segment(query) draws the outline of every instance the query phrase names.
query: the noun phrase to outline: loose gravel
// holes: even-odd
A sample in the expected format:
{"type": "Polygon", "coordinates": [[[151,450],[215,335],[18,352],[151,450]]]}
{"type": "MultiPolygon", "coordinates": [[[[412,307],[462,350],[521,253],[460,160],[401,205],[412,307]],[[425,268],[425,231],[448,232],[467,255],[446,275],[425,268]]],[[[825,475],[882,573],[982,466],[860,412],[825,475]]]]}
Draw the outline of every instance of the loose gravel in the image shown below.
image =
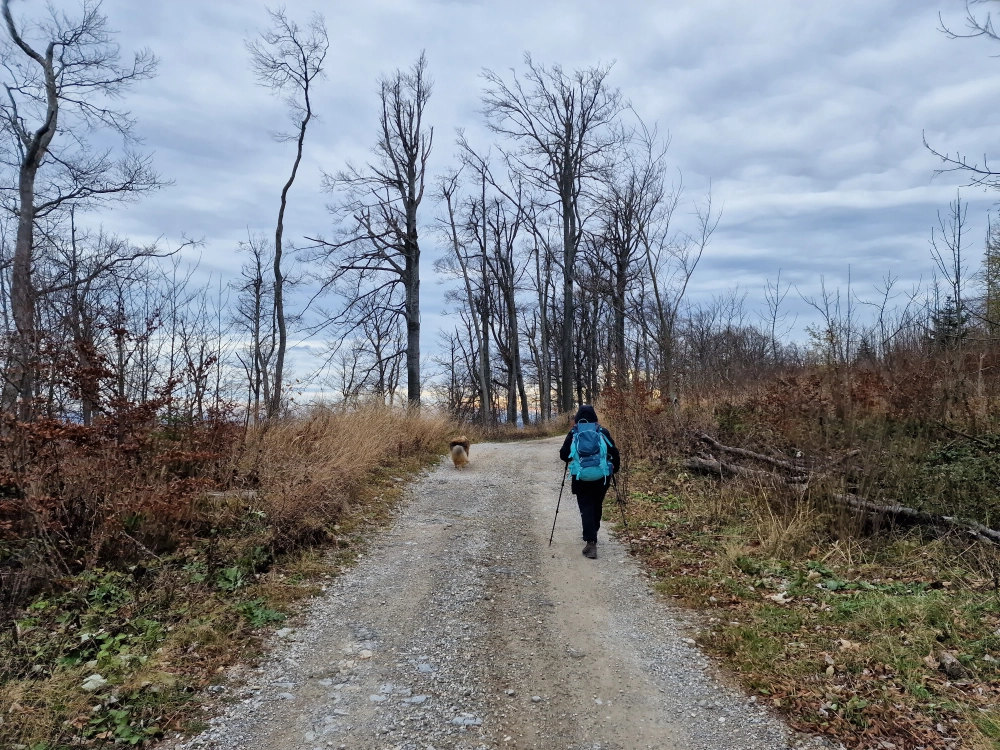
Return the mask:
{"type": "Polygon", "coordinates": [[[541,442],[474,445],[468,469],[458,470],[445,461],[414,485],[397,519],[356,566],[325,589],[292,626],[278,631],[269,657],[260,667],[234,675],[219,694],[230,702],[201,735],[173,745],[176,750],[301,748],[305,750],[483,750],[495,748],[536,748],[548,750],[767,750],[829,746],[823,741],[796,736],[750,697],[723,683],[690,638],[691,616],[660,602],[623,546],[600,533],[598,560],[583,558],[578,511],[568,489],[563,497],[553,547],[546,546],[563,467],[556,457],[561,438],[541,442]]]}

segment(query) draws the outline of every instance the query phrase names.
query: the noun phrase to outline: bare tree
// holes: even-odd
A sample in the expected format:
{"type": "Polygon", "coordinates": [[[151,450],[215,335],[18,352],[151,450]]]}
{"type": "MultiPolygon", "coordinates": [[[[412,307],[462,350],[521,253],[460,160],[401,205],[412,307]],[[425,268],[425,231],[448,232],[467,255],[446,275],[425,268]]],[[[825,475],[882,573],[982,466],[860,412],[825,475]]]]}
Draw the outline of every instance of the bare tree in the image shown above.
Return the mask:
{"type": "Polygon", "coordinates": [[[17,349],[11,381],[5,389],[4,405],[10,409],[18,399],[21,419],[32,417],[33,380],[32,363],[38,344],[35,314],[39,291],[35,283],[36,222],[69,206],[87,207],[111,200],[128,200],[161,185],[147,157],[135,152],[134,122],[128,112],[112,105],[131,85],[154,75],[157,59],[146,49],[135,54],[130,65],[119,64],[119,49],[96,2],[83,0],[79,17],[73,19],[49,5],[47,19],[30,25],[17,21],[11,13],[8,0],[1,0],[0,7],[8,38],[2,50],[6,96],[0,105],[0,131],[6,140],[0,153],[7,168],[16,173],[15,188],[2,188],[5,207],[18,218],[13,256],[10,292],[12,317],[17,336],[17,349]],[[121,138],[125,147],[119,157],[110,149],[93,148],[86,136],[98,130],[110,131],[121,138]]]}
{"type": "Polygon", "coordinates": [[[296,178],[302,159],[307,128],[314,115],[312,104],[312,89],[314,82],[322,73],[329,42],[323,17],[317,13],[312,16],[307,27],[302,29],[281,10],[268,10],[272,25],[255,39],[245,41],[251,57],[251,66],[260,84],[285,97],[294,129],[291,134],[282,133],[274,134],[278,141],[294,141],[296,150],[291,172],[281,191],[273,252],[273,298],[277,335],[273,377],[267,411],[269,417],[275,416],[280,410],[288,333],[284,296],[288,276],[282,269],[284,222],[289,193],[296,178]]]}
{"type": "Polygon", "coordinates": [[[968,204],[963,204],[959,190],[955,200],[949,203],[948,216],[944,218],[938,211],[938,227],[932,227],[930,243],[930,252],[937,270],[944,279],[949,290],[948,303],[936,312],[938,319],[937,332],[955,344],[964,337],[964,329],[969,316],[966,310],[965,287],[968,280],[967,260],[965,256],[967,238],[965,229],[967,222],[968,204]]]}
{"type": "Polygon", "coordinates": [[[775,364],[779,363],[779,340],[786,336],[794,325],[794,318],[792,323],[787,323],[788,313],[780,310],[791,287],[790,282],[782,289],[780,278],[781,272],[779,268],[776,279],[773,283],[768,279],[765,286],[765,301],[767,309],[766,315],[761,312],[760,317],[761,321],[765,326],[770,339],[772,357],[775,364]]]}
{"type": "Polygon", "coordinates": [[[671,230],[671,222],[682,192],[679,187],[669,193],[658,214],[642,237],[651,293],[648,299],[652,314],[641,319],[658,351],[660,390],[663,398],[673,400],[677,397],[674,365],[678,318],[690,280],[721,218],[721,213],[715,213],[710,192],[702,204],[696,207],[697,230],[695,234],[675,233],[671,230]]]}
{"type": "Polygon", "coordinates": [[[268,410],[271,402],[271,367],[277,343],[277,311],[274,302],[274,284],[265,277],[265,270],[269,264],[273,269],[273,253],[268,240],[263,236],[251,236],[245,241],[240,243],[239,251],[249,254],[249,259],[242,265],[240,278],[236,283],[238,297],[232,316],[235,324],[248,338],[245,350],[236,354],[246,374],[247,380],[247,419],[256,424],[268,410]]]}
{"type": "Polygon", "coordinates": [[[627,382],[626,322],[629,311],[628,294],[635,286],[636,277],[643,272],[645,241],[657,229],[652,225],[660,219],[669,220],[670,203],[673,199],[666,186],[664,157],[669,143],[658,142],[656,131],[643,128],[641,136],[625,150],[619,164],[607,172],[603,194],[598,206],[598,229],[591,243],[593,260],[601,270],[598,274],[612,311],[610,350],[614,383],[621,389],[627,382]]]}
{"type": "Polygon", "coordinates": [[[325,177],[326,188],[338,194],[338,203],[332,207],[341,236],[333,241],[314,239],[330,270],[324,284],[344,292],[347,302],[333,322],[354,327],[363,319],[366,310],[404,318],[406,329],[407,398],[411,405],[419,405],[421,397],[420,355],[420,256],[418,211],[424,196],[427,160],[433,144],[433,129],[424,125],[424,113],[433,85],[427,73],[427,59],[423,53],[408,71],[398,70],[379,81],[381,105],[378,139],[374,148],[374,161],[362,167],[349,164],[343,171],[325,177]],[[365,305],[365,297],[387,289],[393,290],[389,305],[365,305]]]}
{"type": "MultiPolygon", "coordinates": [[[[457,191],[460,173],[456,172],[441,179],[439,185],[440,200],[444,203],[447,211],[447,219],[446,230],[463,283],[465,295],[465,303],[468,309],[478,355],[476,372],[480,396],[480,422],[485,425],[489,423],[491,413],[489,351],[485,322],[477,312],[478,303],[473,288],[472,273],[472,264],[475,258],[470,258],[465,244],[460,238],[457,191]]],[[[453,355],[455,351],[453,338],[449,337],[448,343],[453,355]]],[[[485,254],[480,254],[479,259],[484,266],[485,254]]],[[[450,372],[454,373],[454,366],[450,372]]],[[[461,222],[467,225],[467,221],[461,222]]]]}
{"type": "Polygon", "coordinates": [[[482,99],[489,127],[497,134],[517,143],[516,150],[505,152],[512,168],[527,181],[553,196],[562,224],[563,318],[561,344],[562,374],[561,411],[570,412],[573,407],[574,270],[585,222],[584,192],[588,182],[595,179],[621,143],[621,134],[615,125],[624,105],[620,92],[608,86],[607,79],[612,65],[602,65],[567,73],[559,65],[545,66],[536,64],[527,53],[524,60],[527,70],[523,81],[515,73],[509,83],[492,71],[486,69],[483,74],[487,84],[482,99]]]}
{"type": "MultiPolygon", "coordinates": [[[[993,14],[988,8],[998,3],[998,0],[965,0],[965,30],[960,30],[948,25],[939,12],[939,30],[951,39],[960,39],[983,38],[995,42],[1000,42],[1000,33],[996,28],[993,14]],[[984,12],[978,10],[979,5],[987,8],[984,12]]],[[[968,174],[972,185],[989,187],[995,189],[1000,189],[1000,172],[991,167],[987,156],[983,156],[982,162],[974,161],[960,152],[950,153],[937,150],[928,143],[925,135],[923,145],[945,165],[935,173],[958,171],[968,174]]]]}

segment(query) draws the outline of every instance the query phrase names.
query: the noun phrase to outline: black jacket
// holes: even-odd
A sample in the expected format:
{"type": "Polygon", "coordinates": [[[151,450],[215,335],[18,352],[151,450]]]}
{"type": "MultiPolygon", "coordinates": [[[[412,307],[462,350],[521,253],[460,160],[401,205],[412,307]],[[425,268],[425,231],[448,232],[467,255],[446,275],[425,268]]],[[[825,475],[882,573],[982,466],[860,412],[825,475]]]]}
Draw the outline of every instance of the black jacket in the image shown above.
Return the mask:
{"type": "MultiPolygon", "coordinates": [[[[612,465],[613,472],[616,473],[620,470],[620,453],[611,436],[609,431],[602,426],[599,426],[599,432],[609,440],[608,455],[612,465]]],[[[560,459],[568,463],[570,460],[570,455],[574,433],[572,429],[567,435],[560,450],[560,459]]],[[[595,482],[586,482],[573,478],[571,490],[576,493],[579,484],[592,484],[595,482]]]]}

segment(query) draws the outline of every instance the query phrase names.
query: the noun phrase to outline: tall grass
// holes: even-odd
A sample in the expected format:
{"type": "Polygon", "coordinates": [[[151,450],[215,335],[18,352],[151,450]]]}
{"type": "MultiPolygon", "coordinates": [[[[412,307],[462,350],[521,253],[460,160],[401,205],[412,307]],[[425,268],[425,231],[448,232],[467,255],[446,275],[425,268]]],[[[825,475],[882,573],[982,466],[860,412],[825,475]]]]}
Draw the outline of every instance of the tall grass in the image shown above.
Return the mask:
{"type": "MultiPolygon", "coordinates": [[[[635,532],[635,549],[664,593],[706,612],[698,642],[722,658],[748,689],[784,713],[793,728],[833,736],[852,750],[891,747],[997,747],[1000,649],[1000,552],[997,547],[942,528],[894,528],[886,519],[845,509],[833,496],[850,493],[878,503],[900,503],[919,509],[1000,526],[1000,371],[979,366],[983,360],[949,352],[887,367],[802,367],[738,387],[690,393],[679,406],[663,406],[650,391],[609,392],[598,409],[632,464],[630,524],[635,532]],[[797,463],[814,474],[806,488],[760,474],[724,480],[694,474],[683,467],[686,457],[713,451],[696,437],[704,431],[725,444],[797,463]],[[961,663],[960,679],[942,667],[949,656],[961,663]]],[[[715,455],[766,472],[767,464],[715,455]]]]}
{"type": "Polygon", "coordinates": [[[11,511],[3,520],[0,556],[6,618],[0,629],[0,706],[16,706],[17,719],[0,722],[0,747],[59,747],[142,742],[185,727],[197,708],[192,694],[216,678],[220,670],[257,649],[256,628],[281,620],[291,601],[312,591],[307,573],[329,575],[350,558],[373,526],[385,521],[403,483],[395,481],[443,453],[455,425],[439,414],[370,406],[348,409],[317,406],[298,416],[245,433],[232,423],[167,427],[152,420],[131,430],[128,444],[102,438],[100,425],[90,432],[47,425],[47,440],[26,430],[21,441],[37,440],[19,452],[33,459],[16,464],[8,451],[4,488],[11,511]],[[92,693],[83,689],[84,679],[96,673],[107,683],[92,693]],[[331,549],[331,563],[324,563],[325,549],[331,549]]]}

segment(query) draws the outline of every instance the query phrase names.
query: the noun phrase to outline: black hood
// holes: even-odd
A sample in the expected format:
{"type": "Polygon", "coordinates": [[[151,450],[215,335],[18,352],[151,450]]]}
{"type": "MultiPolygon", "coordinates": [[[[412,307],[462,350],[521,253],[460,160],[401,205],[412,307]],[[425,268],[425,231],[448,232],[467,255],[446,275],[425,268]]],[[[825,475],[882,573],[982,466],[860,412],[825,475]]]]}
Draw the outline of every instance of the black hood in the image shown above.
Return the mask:
{"type": "Polygon", "coordinates": [[[584,404],[579,409],[574,418],[575,422],[585,421],[589,423],[598,423],[598,418],[596,412],[593,406],[584,404]]]}

